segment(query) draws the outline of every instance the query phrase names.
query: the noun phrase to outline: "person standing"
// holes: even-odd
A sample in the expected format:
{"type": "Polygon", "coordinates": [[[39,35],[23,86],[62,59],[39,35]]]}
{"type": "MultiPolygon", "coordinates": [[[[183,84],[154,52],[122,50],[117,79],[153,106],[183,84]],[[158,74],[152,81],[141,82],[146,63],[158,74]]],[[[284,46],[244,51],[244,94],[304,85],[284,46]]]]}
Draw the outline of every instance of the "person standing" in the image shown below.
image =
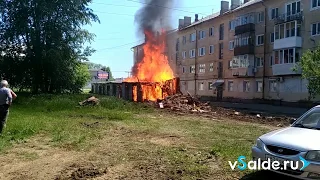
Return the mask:
{"type": "Polygon", "coordinates": [[[16,98],[17,96],[12,90],[8,88],[8,83],[6,80],[2,80],[0,84],[0,135],[5,127],[9,112],[9,107],[11,106],[12,102],[12,100],[16,98]]]}

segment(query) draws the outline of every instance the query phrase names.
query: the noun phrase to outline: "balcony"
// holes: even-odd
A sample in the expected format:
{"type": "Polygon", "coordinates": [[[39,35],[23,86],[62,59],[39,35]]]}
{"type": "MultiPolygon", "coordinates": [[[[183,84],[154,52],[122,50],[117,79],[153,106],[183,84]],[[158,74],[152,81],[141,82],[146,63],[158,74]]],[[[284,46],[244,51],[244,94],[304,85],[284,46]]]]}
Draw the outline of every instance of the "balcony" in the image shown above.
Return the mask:
{"type": "Polygon", "coordinates": [[[249,32],[254,32],[255,30],[255,24],[253,23],[249,23],[247,24],[246,24],[238,26],[235,27],[235,35],[243,34],[249,32]]]}
{"type": "Polygon", "coordinates": [[[242,68],[238,68],[232,69],[232,75],[235,77],[253,77],[255,73],[254,70],[256,69],[252,67],[244,67],[242,68]]]}
{"type": "Polygon", "coordinates": [[[286,38],[280,39],[278,39],[274,41],[274,48],[273,48],[274,50],[283,49],[298,47],[301,48],[302,46],[302,38],[298,36],[295,36],[286,38]]]}
{"type": "Polygon", "coordinates": [[[287,63],[283,64],[276,64],[272,65],[272,67],[273,75],[277,76],[284,75],[297,75],[301,74],[301,70],[302,69],[298,68],[297,72],[293,71],[293,67],[294,68],[296,64],[294,63],[287,63]]]}
{"type": "Polygon", "coordinates": [[[251,45],[240,46],[236,46],[234,49],[234,56],[249,54],[254,54],[254,50],[255,48],[253,44],[249,44],[251,45]]]}
{"type": "Polygon", "coordinates": [[[293,14],[289,13],[291,12],[283,14],[275,18],[274,21],[275,25],[280,24],[287,22],[294,21],[296,20],[300,22],[303,20],[303,11],[293,14]]]}

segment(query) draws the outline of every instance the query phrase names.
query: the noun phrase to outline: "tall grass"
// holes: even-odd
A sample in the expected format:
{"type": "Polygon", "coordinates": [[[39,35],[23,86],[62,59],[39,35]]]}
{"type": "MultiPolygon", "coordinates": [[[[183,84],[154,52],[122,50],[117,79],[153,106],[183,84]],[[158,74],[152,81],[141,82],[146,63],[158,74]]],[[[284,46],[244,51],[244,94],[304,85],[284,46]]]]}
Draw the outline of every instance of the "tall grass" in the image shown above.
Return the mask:
{"type": "Polygon", "coordinates": [[[130,119],[134,113],[138,113],[142,111],[150,111],[150,109],[142,105],[122,100],[114,97],[98,96],[100,100],[100,106],[95,106],[79,107],[77,103],[91,96],[87,94],[71,95],[39,95],[19,94],[17,99],[13,102],[13,106],[11,107],[7,124],[2,136],[0,138],[0,151],[6,147],[10,146],[13,142],[18,143],[36,134],[44,134],[49,136],[52,142],[58,145],[63,145],[67,147],[78,147],[83,148],[82,145],[87,144],[86,140],[94,138],[99,138],[99,131],[103,128],[107,127],[106,124],[111,124],[112,121],[116,121],[130,119]]]}

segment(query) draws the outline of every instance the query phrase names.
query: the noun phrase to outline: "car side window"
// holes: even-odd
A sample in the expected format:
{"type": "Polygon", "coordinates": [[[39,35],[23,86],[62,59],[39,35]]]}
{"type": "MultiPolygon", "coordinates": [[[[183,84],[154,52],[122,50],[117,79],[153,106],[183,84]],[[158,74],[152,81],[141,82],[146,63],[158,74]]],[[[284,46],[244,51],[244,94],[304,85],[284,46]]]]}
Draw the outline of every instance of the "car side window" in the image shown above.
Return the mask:
{"type": "Polygon", "coordinates": [[[313,113],[312,113],[308,116],[303,119],[302,123],[307,126],[317,126],[318,122],[319,124],[320,118],[320,112],[315,112],[313,113]]]}

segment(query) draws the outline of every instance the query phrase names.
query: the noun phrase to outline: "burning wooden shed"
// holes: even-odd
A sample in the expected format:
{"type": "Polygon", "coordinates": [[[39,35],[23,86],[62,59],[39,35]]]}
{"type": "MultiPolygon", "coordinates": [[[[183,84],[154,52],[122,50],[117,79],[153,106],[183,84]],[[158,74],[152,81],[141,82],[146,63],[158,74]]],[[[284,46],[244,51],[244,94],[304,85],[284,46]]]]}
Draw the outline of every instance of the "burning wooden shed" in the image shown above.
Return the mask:
{"type": "Polygon", "coordinates": [[[94,83],[92,85],[92,92],[96,94],[106,95],[109,96],[113,96],[124,99],[124,100],[140,102],[149,101],[155,101],[164,99],[165,97],[173,95],[180,92],[179,85],[179,78],[173,78],[175,79],[168,80],[163,83],[145,82],[120,82],[122,83],[116,82],[94,83]]]}

